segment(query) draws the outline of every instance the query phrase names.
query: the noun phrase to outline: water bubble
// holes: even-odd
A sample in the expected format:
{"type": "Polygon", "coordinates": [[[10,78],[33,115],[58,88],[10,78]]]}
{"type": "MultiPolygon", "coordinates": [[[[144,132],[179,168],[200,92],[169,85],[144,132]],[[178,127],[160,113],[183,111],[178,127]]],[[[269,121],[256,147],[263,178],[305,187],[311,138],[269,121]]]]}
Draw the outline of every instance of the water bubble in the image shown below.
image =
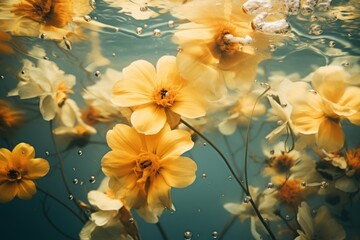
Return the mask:
{"type": "Polygon", "coordinates": [[[74,178],[73,181],[74,184],[78,184],[79,180],[76,178],[74,178]]]}
{"type": "Polygon", "coordinates": [[[178,47],[177,50],[178,53],[180,53],[184,50],[180,47],[178,47]]]}
{"type": "Polygon", "coordinates": [[[141,34],[143,29],[141,28],[143,27],[137,27],[135,31],[137,35],[140,35],[141,34]]]}
{"type": "Polygon", "coordinates": [[[42,58],[45,60],[49,60],[49,57],[45,56],[42,58]]]}
{"type": "Polygon", "coordinates": [[[207,143],[205,142],[204,141],[203,146],[207,146],[207,143]]]}
{"type": "Polygon", "coordinates": [[[353,34],[349,33],[346,35],[350,38],[353,36],[351,35],[353,34]]]}
{"type": "Polygon", "coordinates": [[[316,24],[312,24],[314,25],[311,25],[309,30],[309,34],[319,35],[323,33],[323,31],[320,25],[316,24]]]}
{"type": "Polygon", "coordinates": [[[74,172],[75,170],[76,172],[76,168],[72,168],[74,172]]]}
{"type": "Polygon", "coordinates": [[[319,41],[319,43],[324,45],[326,42],[327,41],[323,38],[322,37],[319,41]]]}
{"type": "Polygon", "coordinates": [[[91,183],[95,183],[96,181],[96,177],[95,176],[91,176],[89,179],[90,184],[91,183]]]}
{"type": "Polygon", "coordinates": [[[41,39],[45,39],[47,35],[44,33],[43,32],[40,36],[41,39]]]}
{"type": "Polygon", "coordinates": [[[114,52],[113,51],[112,56],[116,56],[116,53],[114,52]]]}
{"type": "Polygon", "coordinates": [[[287,103],[282,103],[281,106],[282,108],[286,108],[288,106],[287,103]]]}
{"type": "Polygon", "coordinates": [[[191,233],[193,232],[187,231],[185,232],[184,233],[184,238],[187,239],[191,239],[193,234],[191,233]]]}
{"type": "Polygon", "coordinates": [[[157,37],[161,35],[161,31],[158,29],[154,29],[153,34],[153,35],[157,37]]]}
{"type": "Polygon", "coordinates": [[[146,28],[149,26],[146,24],[144,24],[143,27],[146,28]]]}
{"type": "Polygon", "coordinates": [[[221,197],[225,197],[225,194],[221,194],[221,197]]]}
{"type": "Polygon", "coordinates": [[[271,151],[270,149],[270,153],[272,156],[275,152],[276,151],[272,149],[271,151]]]}
{"type": "Polygon", "coordinates": [[[175,23],[173,20],[169,20],[168,23],[169,28],[170,27],[174,27],[175,23]]]}
{"type": "Polygon", "coordinates": [[[115,32],[119,32],[120,31],[119,27],[115,27],[115,32]]]}
{"type": "Polygon", "coordinates": [[[25,74],[25,71],[23,70],[22,69],[21,74],[25,74]]]}
{"type": "Polygon", "coordinates": [[[71,193],[68,197],[69,200],[73,200],[74,198],[74,197],[71,193]]]}
{"type": "Polygon", "coordinates": [[[95,71],[95,76],[97,77],[101,76],[101,72],[99,71],[95,71]]]}
{"type": "Polygon", "coordinates": [[[322,181],[320,187],[323,189],[327,188],[329,185],[327,181],[322,181]]]}
{"type": "Polygon", "coordinates": [[[290,216],[287,214],[286,216],[285,214],[285,219],[288,220],[290,220],[290,216]]]}
{"type": "Polygon", "coordinates": [[[45,151],[45,155],[48,156],[50,155],[49,151],[45,151]]]}
{"type": "Polygon", "coordinates": [[[246,196],[243,201],[245,203],[249,203],[251,199],[251,197],[250,196],[246,196]]]}
{"type": "Polygon", "coordinates": [[[228,176],[228,180],[232,180],[232,176],[230,176],[232,175],[228,176]]]}
{"type": "Polygon", "coordinates": [[[313,215],[316,215],[317,211],[316,209],[313,209],[312,212],[313,215]]]}
{"type": "Polygon", "coordinates": [[[86,22],[90,22],[91,21],[91,17],[87,15],[86,15],[83,17],[86,22]]]}
{"type": "Polygon", "coordinates": [[[148,7],[146,6],[142,6],[141,8],[140,6],[140,11],[144,12],[148,11],[148,7]]]}
{"type": "Polygon", "coordinates": [[[131,224],[135,223],[135,222],[134,218],[129,218],[128,222],[129,220],[129,224],[130,222],[131,224]]]}
{"type": "Polygon", "coordinates": [[[78,152],[78,156],[79,154],[80,156],[84,154],[83,153],[82,150],[79,150],[78,152]]]}
{"type": "Polygon", "coordinates": [[[203,180],[204,178],[205,180],[207,176],[204,172],[202,175],[203,180]]]}
{"type": "Polygon", "coordinates": [[[309,89],[309,92],[316,95],[318,93],[313,89],[309,89]]]}
{"type": "Polygon", "coordinates": [[[67,49],[70,50],[72,49],[72,45],[70,41],[68,40],[66,36],[63,36],[64,43],[67,49]]]}
{"type": "Polygon", "coordinates": [[[89,4],[94,10],[96,7],[96,1],[94,0],[89,0],[89,4]]]}
{"type": "Polygon", "coordinates": [[[331,48],[335,46],[336,45],[335,41],[330,41],[329,43],[329,47],[331,47],[331,48]]]}
{"type": "Polygon", "coordinates": [[[342,66],[347,67],[351,64],[348,62],[344,62],[343,61],[342,66]]]}
{"type": "Polygon", "coordinates": [[[213,239],[214,239],[218,238],[218,234],[219,235],[217,231],[213,231],[212,234],[211,234],[213,239]]]}
{"type": "Polygon", "coordinates": [[[307,185],[305,181],[301,182],[300,186],[301,184],[301,187],[306,187],[306,185],[307,185]]]}
{"type": "Polygon", "coordinates": [[[276,51],[277,47],[276,45],[272,44],[269,45],[269,50],[272,52],[276,51]]]}
{"type": "Polygon", "coordinates": [[[200,213],[201,211],[200,207],[198,210],[197,208],[197,212],[200,213]]]}
{"type": "Polygon", "coordinates": [[[269,219],[268,218],[264,218],[264,220],[268,225],[269,223],[269,219]]]}
{"type": "Polygon", "coordinates": [[[278,124],[279,126],[283,124],[284,122],[282,120],[278,120],[277,122],[277,126],[278,124]]]}
{"type": "Polygon", "coordinates": [[[0,79],[4,79],[5,78],[2,74],[0,77],[0,79]]]}
{"type": "Polygon", "coordinates": [[[270,181],[267,185],[267,188],[270,189],[274,188],[274,184],[271,182],[270,181]]]}

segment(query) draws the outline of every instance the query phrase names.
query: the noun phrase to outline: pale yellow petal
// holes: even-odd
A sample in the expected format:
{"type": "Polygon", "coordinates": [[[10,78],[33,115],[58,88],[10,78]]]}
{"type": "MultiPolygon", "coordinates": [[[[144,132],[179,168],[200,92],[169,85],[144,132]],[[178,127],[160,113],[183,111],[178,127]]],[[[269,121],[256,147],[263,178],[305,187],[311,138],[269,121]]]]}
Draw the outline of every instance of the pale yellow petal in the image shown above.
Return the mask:
{"type": "Polygon", "coordinates": [[[165,109],[161,107],[157,107],[157,106],[151,103],[137,108],[135,110],[131,116],[131,122],[136,130],[140,133],[147,134],[145,135],[151,134],[155,134],[159,132],[164,126],[166,121],[166,118],[165,109]]]}
{"type": "Polygon", "coordinates": [[[319,130],[316,136],[316,141],[318,146],[330,152],[334,152],[338,150],[343,147],[345,138],[344,133],[341,127],[340,123],[335,122],[329,119],[324,119],[320,125],[319,130]]]}
{"type": "Polygon", "coordinates": [[[188,132],[183,130],[177,129],[178,130],[174,130],[166,132],[162,137],[158,144],[156,152],[157,156],[161,159],[168,157],[174,156],[178,156],[189,150],[193,147],[194,143],[191,139],[191,134],[188,132]]]}
{"type": "Polygon", "coordinates": [[[155,209],[167,207],[167,208],[171,210],[172,204],[170,193],[170,187],[166,182],[160,173],[159,175],[158,175],[156,175],[152,182],[151,181],[148,196],[148,203],[151,209],[155,209]]]}
{"type": "Polygon", "coordinates": [[[195,181],[196,177],[195,173],[197,169],[196,163],[191,159],[187,157],[170,157],[165,159],[161,163],[161,168],[160,173],[163,177],[168,185],[172,187],[181,188],[186,187],[190,185],[195,181]]]}
{"type": "Polygon", "coordinates": [[[0,169],[3,168],[8,165],[11,158],[11,153],[8,149],[4,148],[1,148],[0,151],[0,169]]]}
{"type": "Polygon", "coordinates": [[[178,78],[179,73],[178,73],[176,65],[176,58],[173,56],[163,56],[158,60],[156,68],[157,72],[157,78],[159,82],[160,85],[163,86],[167,84],[171,86],[178,78]]]}
{"type": "Polygon", "coordinates": [[[113,129],[108,131],[106,138],[107,139],[107,143],[111,149],[124,151],[132,155],[136,155],[138,154],[140,150],[142,145],[141,140],[137,132],[132,128],[124,124],[117,124],[113,129]]]}
{"type": "Polygon", "coordinates": [[[312,80],[312,84],[315,90],[323,97],[335,103],[343,96],[345,89],[345,81],[346,77],[344,69],[341,67],[333,65],[321,67],[316,70],[313,75],[312,80]]]}
{"type": "Polygon", "coordinates": [[[120,150],[111,151],[105,154],[101,161],[102,170],[106,176],[113,177],[121,178],[126,176],[133,172],[134,169],[136,165],[136,155],[132,155],[127,153],[125,148],[124,150],[120,151],[120,150]]]}
{"type": "Polygon", "coordinates": [[[131,107],[140,105],[145,104],[151,102],[152,93],[154,88],[152,85],[146,84],[146,81],[142,82],[141,83],[142,79],[139,80],[135,79],[130,79],[126,81],[123,79],[115,83],[112,89],[112,95],[111,99],[113,103],[119,106],[124,107],[131,107]]]}
{"type": "Polygon", "coordinates": [[[18,192],[18,188],[16,183],[14,182],[5,181],[5,182],[0,183],[0,203],[6,203],[10,201],[16,196],[18,192]]]}
{"type": "Polygon", "coordinates": [[[292,124],[295,129],[301,133],[306,134],[313,134],[318,132],[319,126],[323,120],[325,116],[321,109],[321,105],[319,102],[311,101],[313,102],[308,101],[310,102],[304,102],[304,104],[300,104],[293,106],[293,110],[291,116],[292,124]]]}
{"type": "Polygon", "coordinates": [[[12,152],[11,157],[12,162],[14,163],[16,167],[20,167],[25,166],[28,164],[28,160],[33,159],[35,155],[35,151],[34,147],[26,143],[19,143],[19,144],[15,146],[12,152]]]}
{"type": "Polygon", "coordinates": [[[34,159],[30,159],[27,165],[26,164],[27,173],[25,177],[28,179],[36,179],[44,176],[49,172],[50,166],[47,160],[40,158],[36,158],[34,159]]]}
{"type": "Polygon", "coordinates": [[[128,208],[132,208],[137,209],[141,208],[147,204],[147,200],[145,192],[140,188],[137,185],[131,189],[128,191],[127,191],[125,199],[126,205],[128,208]]]}
{"type": "Polygon", "coordinates": [[[360,88],[358,87],[348,87],[345,91],[344,95],[343,95],[342,99],[339,100],[339,105],[344,106],[346,106],[356,111],[356,113],[350,116],[347,116],[347,120],[348,118],[353,124],[360,125],[360,88]]]}
{"type": "Polygon", "coordinates": [[[42,115],[44,120],[49,121],[55,118],[58,108],[58,107],[55,101],[51,95],[46,95],[48,96],[41,97],[40,100],[40,111],[42,115]]]}
{"type": "Polygon", "coordinates": [[[18,193],[17,195],[20,199],[25,200],[31,199],[32,197],[36,192],[36,188],[35,183],[31,180],[26,180],[24,179],[18,182],[18,193]]]}

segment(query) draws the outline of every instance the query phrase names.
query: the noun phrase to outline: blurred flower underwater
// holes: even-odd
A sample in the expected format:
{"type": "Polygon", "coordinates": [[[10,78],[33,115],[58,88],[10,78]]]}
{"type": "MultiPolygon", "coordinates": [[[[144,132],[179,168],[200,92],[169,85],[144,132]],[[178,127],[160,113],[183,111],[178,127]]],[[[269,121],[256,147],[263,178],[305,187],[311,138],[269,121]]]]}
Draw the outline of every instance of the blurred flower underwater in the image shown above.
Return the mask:
{"type": "Polygon", "coordinates": [[[86,0],[1,0],[0,6],[0,185],[1,239],[151,240],[156,239],[294,239],[299,240],[322,239],[360,239],[360,50],[360,2],[355,0],[86,0]]]}

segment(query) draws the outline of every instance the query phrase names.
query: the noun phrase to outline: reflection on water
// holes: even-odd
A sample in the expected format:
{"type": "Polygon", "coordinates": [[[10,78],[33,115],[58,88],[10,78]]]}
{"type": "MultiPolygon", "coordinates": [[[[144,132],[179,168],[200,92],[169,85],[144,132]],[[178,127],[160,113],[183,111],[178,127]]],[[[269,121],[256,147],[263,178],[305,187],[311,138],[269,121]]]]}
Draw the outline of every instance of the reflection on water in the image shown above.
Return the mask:
{"type": "Polygon", "coordinates": [[[239,239],[359,239],[358,223],[360,175],[360,91],[358,33],[360,4],[356,1],[333,1],[211,0],[87,1],[57,0],[52,1],[7,0],[0,2],[0,190],[2,238],[9,239],[239,239]]]}

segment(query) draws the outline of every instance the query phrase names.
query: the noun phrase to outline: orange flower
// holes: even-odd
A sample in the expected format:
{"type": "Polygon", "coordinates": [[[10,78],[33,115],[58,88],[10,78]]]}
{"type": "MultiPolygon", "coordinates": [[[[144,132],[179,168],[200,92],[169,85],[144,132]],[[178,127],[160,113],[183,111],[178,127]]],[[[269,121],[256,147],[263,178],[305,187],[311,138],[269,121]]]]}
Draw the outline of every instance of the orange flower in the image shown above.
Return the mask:
{"type": "Polygon", "coordinates": [[[48,172],[50,167],[48,162],[44,159],[40,158],[34,158],[35,154],[35,150],[31,145],[24,143],[19,143],[13,150],[12,152],[5,148],[0,148],[0,202],[5,203],[11,201],[16,196],[24,200],[30,199],[36,192],[36,187],[33,180],[45,176],[48,172]]]}
{"type": "Polygon", "coordinates": [[[346,152],[346,156],[347,162],[351,169],[355,169],[356,172],[360,173],[360,148],[355,148],[357,149],[351,150],[346,152]]]}
{"type": "Polygon", "coordinates": [[[11,54],[15,52],[9,44],[10,40],[11,42],[11,36],[6,33],[2,31],[0,31],[0,53],[11,54]]]}
{"type": "Polygon", "coordinates": [[[0,100],[0,135],[8,135],[12,130],[20,125],[23,121],[23,113],[14,109],[14,108],[5,101],[1,99],[0,100]]]}
{"type": "Polygon", "coordinates": [[[197,118],[205,115],[206,111],[206,105],[203,98],[198,90],[193,89],[190,84],[180,76],[175,64],[175,57],[171,56],[164,56],[159,59],[155,70],[153,65],[146,61],[142,60],[135,61],[123,70],[123,79],[117,82],[113,88],[113,95],[112,99],[114,103],[122,107],[134,107],[134,111],[131,116],[131,122],[136,130],[140,133],[147,134],[157,134],[163,127],[167,121],[173,129],[178,124],[181,116],[189,118],[197,118]]]}
{"type": "Polygon", "coordinates": [[[117,124],[107,135],[107,141],[109,146],[112,150],[105,155],[102,160],[102,169],[106,176],[110,177],[109,187],[113,190],[117,198],[121,199],[124,198],[127,207],[138,209],[139,215],[149,222],[157,222],[158,218],[161,214],[165,207],[169,209],[173,208],[170,192],[171,187],[182,188],[189,186],[195,179],[196,164],[191,158],[179,156],[184,152],[191,149],[194,144],[191,139],[191,135],[187,132],[182,130],[171,130],[168,124],[156,135],[145,135],[138,133],[135,129],[123,124],[117,124]]]}

